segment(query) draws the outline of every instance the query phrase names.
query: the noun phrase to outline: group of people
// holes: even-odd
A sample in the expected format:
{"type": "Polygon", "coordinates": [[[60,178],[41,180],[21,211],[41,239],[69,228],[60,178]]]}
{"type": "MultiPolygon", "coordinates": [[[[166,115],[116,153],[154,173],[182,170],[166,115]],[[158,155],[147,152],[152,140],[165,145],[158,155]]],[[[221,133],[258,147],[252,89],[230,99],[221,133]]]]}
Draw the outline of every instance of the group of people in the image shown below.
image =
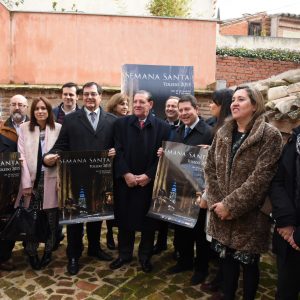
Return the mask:
{"type": "MultiPolygon", "coordinates": [[[[183,95],[179,98],[172,96],[166,101],[165,110],[166,120],[151,115],[154,101],[148,91],[140,90],[133,95],[132,114],[129,115],[129,98],[119,92],[107,102],[107,112],[101,106],[102,87],[94,82],[87,82],[82,89],[83,108],[78,108],[79,87],[73,83],[67,83],[62,88],[62,103],[53,110],[46,97],[39,97],[32,102],[29,119],[26,115],[28,104],[26,98],[20,95],[12,97],[10,103],[10,118],[1,126],[0,143],[1,152],[18,150],[22,166],[20,190],[16,204],[23,198],[27,207],[38,204],[46,211],[51,233],[45,243],[43,258],[39,259],[37,251],[39,244],[35,242],[25,242],[25,248],[31,267],[37,270],[45,267],[51,262],[53,250],[63,236],[58,224],[56,164],[61,151],[73,151],[106,150],[114,162],[114,206],[115,220],[107,222],[107,245],[110,250],[116,247],[112,229],[115,225],[118,229],[118,256],[115,260],[101,248],[100,239],[102,222],[87,222],[86,229],[88,244],[88,255],[104,261],[112,261],[109,268],[117,269],[132,261],[136,230],[142,232],[137,255],[143,272],[152,272],[151,256],[167,249],[168,224],[146,216],[151,203],[153,185],[159,156],[163,155],[162,141],[172,141],[200,147],[210,147],[205,168],[206,187],[199,203],[200,208],[196,226],[192,229],[174,224],[174,256],[178,262],[168,270],[169,275],[194,269],[190,284],[200,284],[203,291],[214,292],[214,299],[235,299],[241,267],[243,271],[243,299],[254,299],[258,288],[260,254],[268,250],[271,219],[262,208],[270,195],[273,208],[272,215],[276,223],[273,242],[278,269],[277,299],[297,299],[299,293],[300,253],[300,157],[300,128],[296,128],[282,153],[282,140],[280,132],[266,121],[263,96],[254,87],[240,86],[234,91],[227,89],[214,92],[210,106],[212,118],[205,120],[201,117],[196,98],[191,95],[183,95]],[[209,272],[209,260],[217,256],[218,269],[212,281],[206,282],[209,272]],[[155,243],[155,230],[159,234],[155,243]]],[[[77,274],[80,267],[79,260],[83,250],[84,223],[66,225],[67,241],[68,272],[72,275],[77,274]]],[[[12,241],[0,240],[0,268],[9,270],[13,268],[10,259],[14,245],[12,241]]]]}

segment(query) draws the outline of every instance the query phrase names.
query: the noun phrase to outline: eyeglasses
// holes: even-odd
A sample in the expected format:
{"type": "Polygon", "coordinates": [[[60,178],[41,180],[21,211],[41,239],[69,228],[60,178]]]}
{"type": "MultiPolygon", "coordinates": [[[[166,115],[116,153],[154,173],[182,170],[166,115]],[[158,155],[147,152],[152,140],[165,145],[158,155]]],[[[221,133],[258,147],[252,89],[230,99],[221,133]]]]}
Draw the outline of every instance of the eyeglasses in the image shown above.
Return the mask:
{"type": "Polygon", "coordinates": [[[95,92],[91,92],[91,93],[86,92],[84,93],[83,94],[84,97],[89,97],[89,95],[92,97],[96,97],[98,94],[99,96],[99,94],[95,92]]]}
{"type": "Polygon", "coordinates": [[[10,106],[13,107],[17,107],[17,106],[21,108],[23,108],[27,107],[27,105],[18,103],[11,103],[10,106]]]}

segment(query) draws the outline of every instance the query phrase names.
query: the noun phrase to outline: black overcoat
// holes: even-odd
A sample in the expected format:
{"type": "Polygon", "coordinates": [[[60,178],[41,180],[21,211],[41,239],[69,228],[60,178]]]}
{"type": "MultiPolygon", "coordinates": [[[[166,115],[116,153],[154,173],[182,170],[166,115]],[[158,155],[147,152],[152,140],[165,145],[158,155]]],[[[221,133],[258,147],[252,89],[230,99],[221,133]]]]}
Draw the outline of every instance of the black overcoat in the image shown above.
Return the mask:
{"type": "Polygon", "coordinates": [[[198,123],[196,125],[191,131],[188,135],[188,136],[184,138],[185,125],[184,124],[180,126],[177,130],[176,134],[172,140],[172,141],[186,144],[187,145],[195,146],[200,145],[211,145],[213,137],[211,127],[204,122],[202,118],[200,118],[198,123]]]}
{"type": "Polygon", "coordinates": [[[153,186],[158,161],[157,152],[158,148],[161,147],[163,141],[168,139],[170,132],[170,126],[165,122],[151,115],[148,116],[143,129],[140,129],[138,120],[136,116],[132,115],[117,119],[114,127],[115,147],[117,152],[114,163],[115,175],[115,216],[120,226],[129,230],[141,230],[149,226],[150,222],[146,222],[146,215],[149,209],[151,202],[153,186]],[[122,176],[129,172],[137,175],[146,174],[152,181],[144,187],[138,186],[129,188],[122,176]]]}
{"type": "Polygon", "coordinates": [[[92,151],[107,150],[113,147],[113,124],[117,118],[113,114],[107,113],[102,109],[100,108],[101,112],[100,113],[99,120],[96,131],[92,127],[86,115],[84,108],[83,108],[66,116],[59,135],[57,140],[55,144],[49,153],[55,153],[61,151],[92,151]]]}
{"type": "MultiPolygon", "coordinates": [[[[297,137],[300,133],[300,126],[293,130],[293,134],[285,146],[282,153],[277,172],[272,182],[270,193],[272,205],[272,214],[276,222],[277,227],[295,226],[294,239],[296,243],[300,246],[300,199],[297,200],[296,193],[297,187],[300,191],[300,182],[297,183],[296,170],[296,159],[298,155],[296,149],[296,143],[297,137]]],[[[273,251],[278,255],[285,257],[288,251],[292,249],[290,245],[279,234],[275,228],[273,239],[273,251]]]]}
{"type": "MultiPolygon", "coordinates": [[[[59,136],[53,147],[46,155],[50,153],[58,153],[61,151],[97,151],[108,150],[113,147],[114,143],[113,136],[113,124],[117,118],[113,114],[107,113],[100,107],[100,115],[96,130],[95,131],[87,117],[85,110],[82,108],[74,112],[65,116],[59,136]]],[[[92,197],[93,182],[85,174],[89,174],[89,168],[86,164],[81,166],[73,166],[80,171],[72,178],[73,187],[72,191],[74,195],[79,195],[81,186],[86,187],[86,196],[88,199],[92,197]],[[76,175],[80,174],[80,176],[76,175]]]]}
{"type": "Polygon", "coordinates": [[[0,134],[0,153],[5,152],[17,152],[17,143],[4,136],[5,135],[0,134]]]}

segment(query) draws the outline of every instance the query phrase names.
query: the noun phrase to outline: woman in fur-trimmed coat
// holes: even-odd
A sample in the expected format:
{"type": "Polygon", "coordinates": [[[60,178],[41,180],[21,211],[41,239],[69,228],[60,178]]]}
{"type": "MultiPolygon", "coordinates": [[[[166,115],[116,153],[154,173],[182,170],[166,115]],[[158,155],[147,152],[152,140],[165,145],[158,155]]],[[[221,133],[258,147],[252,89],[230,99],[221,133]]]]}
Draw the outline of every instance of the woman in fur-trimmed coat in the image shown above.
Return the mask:
{"type": "Polygon", "coordinates": [[[217,132],[208,156],[205,170],[206,174],[207,194],[209,209],[212,211],[209,224],[209,233],[213,238],[212,247],[220,254],[224,281],[223,286],[224,299],[234,299],[238,283],[240,265],[242,265],[244,277],[243,283],[244,292],[243,299],[254,299],[259,281],[259,271],[258,266],[260,254],[267,250],[270,227],[268,216],[264,215],[260,210],[265,198],[270,183],[276,171],[278,161],[281,151],[282,140],[279,130],[265,122],[263,98],[259,92],[249,87],[238,87],[234,93],[231,106],[232,118],[217,132]]]}

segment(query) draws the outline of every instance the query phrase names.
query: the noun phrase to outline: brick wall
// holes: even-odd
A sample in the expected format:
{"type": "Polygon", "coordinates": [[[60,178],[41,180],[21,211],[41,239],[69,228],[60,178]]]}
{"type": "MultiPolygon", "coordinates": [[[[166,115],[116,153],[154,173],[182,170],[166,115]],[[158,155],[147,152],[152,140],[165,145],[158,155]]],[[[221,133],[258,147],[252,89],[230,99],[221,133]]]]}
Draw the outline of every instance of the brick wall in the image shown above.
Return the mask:
{"type": "Polygon", "coordinates": [[[223,26],[221,24],[219,32],[222,35],[233,35],[244,36],[248,36],[248,22],[246,21],[240,21],[242,22],[231,24],[227,24],[223,26]]]}
{"type": "Polygon", "coordinates": [[[300,63],[289,62],[285,61],[277,61],[257,59],[234,57],[229,56],[225,57],[217,56],[216,80],[227,80],[227,86],[232,86],[247,82],[255,81],[259,80],[266,79],[272,76],[292,69],[296,69],[300,68],[300,63]]]}
{"type": "MultiPolygon", "coordinates": [[[[0,84],[0,120],[5,121],[9,116],[9,101],[12,96],[18,94],[22,94],[29,100],[29,105],[28,116],[30,112],[30,107],[32,100],[40,96],[44,96],[49,99],[53,107],[57,106],[61,101],[61,92],[59,87],[43,86],[23,86],[5,85],[1,86],[0,84]]],[[[209,106],[209,102],[211,98],[211,91],[196,91],[195,95],[198,101],[201,116],[207,119],[210,115],[209,106]]],[[[105,109],[107,101],[113,94],[119,92],[119,89],[104,89],[102,99],[102,107],[105,109]]],[[[79,99],[79,105],[83,105],[80,97],[79,99]]]]}

